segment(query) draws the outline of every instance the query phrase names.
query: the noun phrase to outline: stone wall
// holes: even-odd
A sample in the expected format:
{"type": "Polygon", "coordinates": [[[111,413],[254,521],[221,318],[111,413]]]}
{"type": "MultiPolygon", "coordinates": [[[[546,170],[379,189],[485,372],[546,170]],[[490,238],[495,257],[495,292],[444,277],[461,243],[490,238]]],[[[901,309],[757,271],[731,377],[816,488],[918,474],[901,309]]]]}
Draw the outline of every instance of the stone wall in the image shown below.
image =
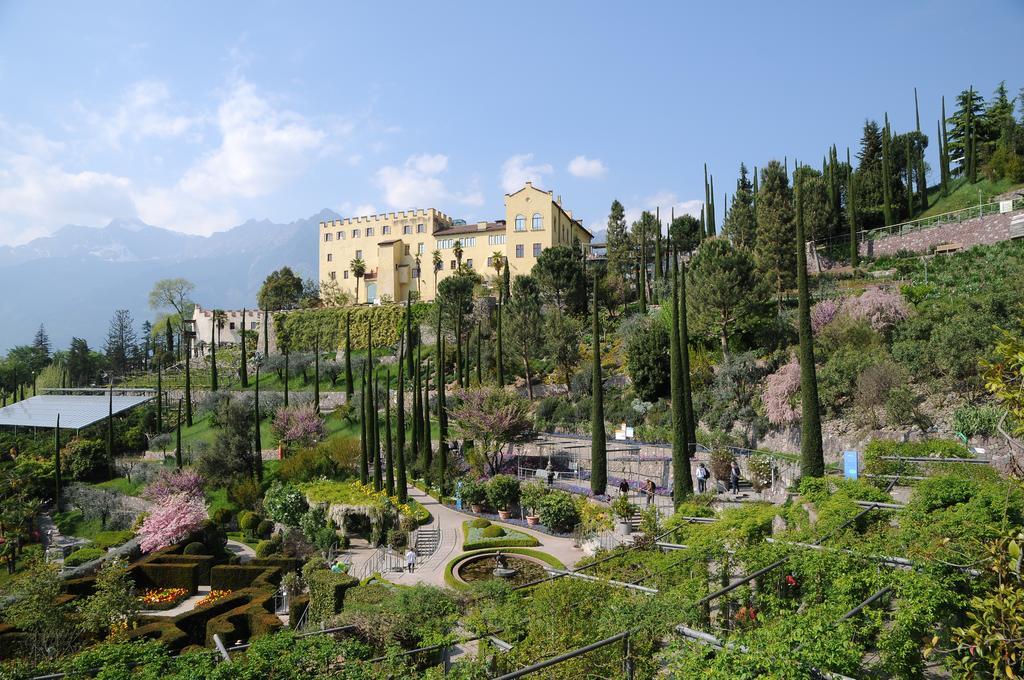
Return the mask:
{"type": "Polygon", "coordinates": [[[927,253],[936,246],[948,243],[958,243],[965,249],[977,245],[992,244],[1008,240],[1010,219],[1016,213],[1005,213],[985,216],[957,223],[944,224],[902,234],[895,234],[872,240],[864,241],[859,244],[860,255],[871,257],[891,256],[900,251],[927,253]]]}

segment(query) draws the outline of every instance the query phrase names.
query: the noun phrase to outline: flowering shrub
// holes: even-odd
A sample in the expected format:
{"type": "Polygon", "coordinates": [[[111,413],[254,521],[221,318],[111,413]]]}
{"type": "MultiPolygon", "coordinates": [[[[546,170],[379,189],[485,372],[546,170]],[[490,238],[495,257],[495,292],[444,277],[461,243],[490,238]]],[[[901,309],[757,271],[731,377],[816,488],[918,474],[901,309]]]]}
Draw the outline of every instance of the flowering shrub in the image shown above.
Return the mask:
{"type": "Polygon", "coordinates": [[[169,609],[177,605],[189,595],[189,590],[182,588],[160,588],[158,589],[151,589],[143,592],[139,599],[142,606],[147,609],[169,609]]]}
{"type": "Polygon", "coordinates": [[[207,513],[203,500],[197,497],[184,494],[175,494],[163,498],[153,509],[143,523],[139,532],[141,538],[140,547],[143,552],[148,552],[168,546],[181,541],[200,528],[207,519],[207,513]]]}
{"type": "Polygon", "coordinates": [[[775,425],[789,425],[799,421],[800,413],[794,408],[793,401],[800,388],[800,368],[797,360],[791,360],[765,379],[765,386],[762,393],[762,399],[769,422],[775,425]]]}
{"type": "Polygon", "coordinates": [[[278,409],[272,422],[272,429],[280,441],[286,444],[307,447],[312,445],[324,438],[324,421],[312,405],[303,405],[284,407],[278,409]]]}
{"type": "Polygon", "coordinates": [[[234,591],[228,590],[212,590],[204,597],[197,602],[195,606],[198,607],[213,603],[222,599],[230,595],[234,591]]]}
{"type": "Polygon", "coordinates": [[[810,317],[812,332],[816,333],[830,323],[838,314],[841,307],[841,302],[834,299],[825,299],[814,306],[811,310],[810,317]]]}
{"type": "Polygon", "coordinates": [[[179,494],[185,495],[189,497],[202,498],[204,483],[203,476],[193,469],[188,468],[180,470],[162,470],[155,479],[144,488],[143,497],[158,503],[167,497],[179,494]]]}
{"type": "Polygon", "coordinates": [[[909,317],[909,309],[903,297],[898,293],[875,288],[868,290],[858,297],[848,298],[843,302],[843,311],[855,319],[862,319],[867,321],[876,332],[884,332],[889,330],[897,323],[909,317]]]}

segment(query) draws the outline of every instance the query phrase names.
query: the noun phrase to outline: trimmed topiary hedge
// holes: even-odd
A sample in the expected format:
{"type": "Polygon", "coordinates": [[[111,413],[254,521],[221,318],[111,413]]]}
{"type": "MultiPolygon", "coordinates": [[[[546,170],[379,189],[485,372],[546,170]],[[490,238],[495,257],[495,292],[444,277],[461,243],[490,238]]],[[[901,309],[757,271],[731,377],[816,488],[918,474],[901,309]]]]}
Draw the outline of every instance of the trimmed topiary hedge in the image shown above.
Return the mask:
{"type": "Polygon", "coordinates": [[[319,623],[327,620],[342,610],[346,590],[359,584],[359,580],[344,573],[339,573],[328,570],[319,570],[310,574],[307,582],[310,600],[310,606],[307,623],[319,623]]]}
{"type": "Polygon", "coordinates": [[[137,570],[133,570],[136,577],[136,583],[141,589],[154,588],[182,588],[187,590],[191,596],[198,591],[200,567],[196,562],[178,564],[148,563],[140,564],[137,570]],[[139,583],[138,575],[140,571],[147,583],[139,583]]]}
{"type": "Polygon", "coordinates": [[[523,547],[532,547],[540,545],[539,541],[534,537],[526,533],[492,524],[482,528],[473,525],[476,520],[463,522],[463,533],[464,537],[463,550],[467,551],[486,548],[523,547]]]}
{"type": "Polygon", "coordinates": [[[64,563],[65,567],[73,567],[78,566],[99,558],[105,553],[104,549],[96,547],[83,547],[71,553],[65,558],[64,563]]]}
{"type": "MultiPolygon", "coordinates": [[[[218,565],[211,570],[211,590],[240,590],[255,585],[257,580],[262,578],[264,582],[268,583],[272,580],[266,572],[278,570],[277,579],[280,579],[280,570],[275,567],[242,565],[218,565]]],[[[275,587],[272,583],[269,587],[275,587]]]]}
{"type": "Polygon", "coordinates": [[[183,550],[183,555],[198,555],[203,554],[206,549],[205,545],[200,542],[197,541],[187,544],[183,550]]]}

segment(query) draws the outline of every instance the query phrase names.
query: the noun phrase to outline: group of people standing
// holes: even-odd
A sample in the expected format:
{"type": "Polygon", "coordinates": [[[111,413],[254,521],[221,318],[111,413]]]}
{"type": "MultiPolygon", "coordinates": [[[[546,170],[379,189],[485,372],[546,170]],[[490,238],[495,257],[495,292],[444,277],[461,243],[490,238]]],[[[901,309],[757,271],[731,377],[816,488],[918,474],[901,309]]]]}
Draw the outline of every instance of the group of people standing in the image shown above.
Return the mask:
{"type": "MultiPolygon", "coordinates": [[[[697,493],[707,493],[707,483],[711,476],[710,471],[702,461],[696,469],[697,493]]],[[[729,491],[735,494],[739,494],[740,468],[737,461],[733,460],[730,466],[728,481],[729,491]]],[[[653,503],[657,485],[649,478],[641,487],[646,496],[646,505],[650,507],[653,503]]],[[[621,496],[628,496],[630,488],[629,483],[626,479],[621,479],[619,486],[619,491],[621,496]]]]}

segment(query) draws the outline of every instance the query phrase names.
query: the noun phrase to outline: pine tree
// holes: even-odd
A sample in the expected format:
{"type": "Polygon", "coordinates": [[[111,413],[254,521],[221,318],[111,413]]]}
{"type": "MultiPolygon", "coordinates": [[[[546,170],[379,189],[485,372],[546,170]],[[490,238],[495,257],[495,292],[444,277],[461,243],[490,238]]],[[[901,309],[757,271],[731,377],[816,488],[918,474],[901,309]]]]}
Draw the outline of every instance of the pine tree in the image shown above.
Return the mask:
{"type": "Polygon", "coordinates": [[[811,477],[819,477],[824,475],[824,465],[821,428],[813,340],[810,318],[810,309],[803,218],[803,205],[799,175],[796,190],[796,230],[799,344],[800,354],[802,427],[801,438],[801,475],[811,477]]]}
{"type": "MultiPolygon", "coordinates": [[[[628,233],[624,207],[618,200],[613,200],[607,222],[607,251],[608,271],[623,281],[627,279],[635,259],[629,233],[628,233]]],[[[507,303],[509,292],[506,284],[503,299],[507,303]]]]}
{"type": "Polygon", "coordinates": [[[677,255],[670,253],[672,273],[672,326],[670,330],[670,370],[672,429],[673,502],[677,508],[693,488],[687,488],[686,479],[690,477],[689,464],[689,447],[685,400],[683,391],[680,319],[681,311],[679,300],[679,272],[677,255]]]}
{"type": "Polygon", "coordinates": [[[345,387],[346,401],[350,403],[354,393],[354,388],[351,357],[351,312],[346,312],[345,340],[345,387]]]}
{"type": "Polygon", "coordinates": [[[885,116],[885,124],[882,134],[882,173],[883,207],[885,226],[893,225],[894,219],[892,201],[892,169],[891,134],[888,121],[887,114],[885,116]]]}
{"type": "Polygon", "coordinates": [[[240,380],[243,388],[248,388],[247,358],[246,341],[246,311],[243,307],[241,320],[240,339],[240,349],[241,353],[240,366],[240,380]]]}
{"type": "Polygon", "coordinates": [[[603,381],[600,354],[600,344],[601,340],[597,298],[597,283],[595,275],[593,283],[592,331],[593,339],[592,386],[591,459],[591,489],[594,494],[605,494],[607,490],[607,457],[603,399],[603,381]]]}
{"type": "Polygon", "coordinates": [[[777,160],[772,160],[762,172],[762,181],[756,205],[756,214],[758,223],[754,248],[756,262],[771,284],[776,297],[777,304],[781,310],[783,292],[791,285],[794,269],[793,208],[791,191],[786,170],[777,160]]]}
{"type": "Polygon", "coordinates": [[[385,401],[385,488],[388,495],[392,497],[395,493],[394,465],[393,454],[392,430],[390,396],[390,368],[388,368],[386,374],[386,384],[387,388],[384,401],[385,401]]]}
{"type": "Polygon", "coordinates": [[[741,163],[739,177],[736,184],[736,191],[733,196],[730,209],[723,221],[723,232],[737,246],[745,248],[753,248],[755,236],[754,199],[754,186],[751,184],[745,164],[741,163]]]}
{"type": "MultiPolygon", "coordinates": [[[[405,447],[406,443],[405,402],[405,384],[404,363],[400,359],[396,400],[396,494],[399,501],[404,504],[407,500],[407,480],[405,447]]],[[[410,348],[406,346],[403,348],[406,353],[410,353],[410,348]]]]}

